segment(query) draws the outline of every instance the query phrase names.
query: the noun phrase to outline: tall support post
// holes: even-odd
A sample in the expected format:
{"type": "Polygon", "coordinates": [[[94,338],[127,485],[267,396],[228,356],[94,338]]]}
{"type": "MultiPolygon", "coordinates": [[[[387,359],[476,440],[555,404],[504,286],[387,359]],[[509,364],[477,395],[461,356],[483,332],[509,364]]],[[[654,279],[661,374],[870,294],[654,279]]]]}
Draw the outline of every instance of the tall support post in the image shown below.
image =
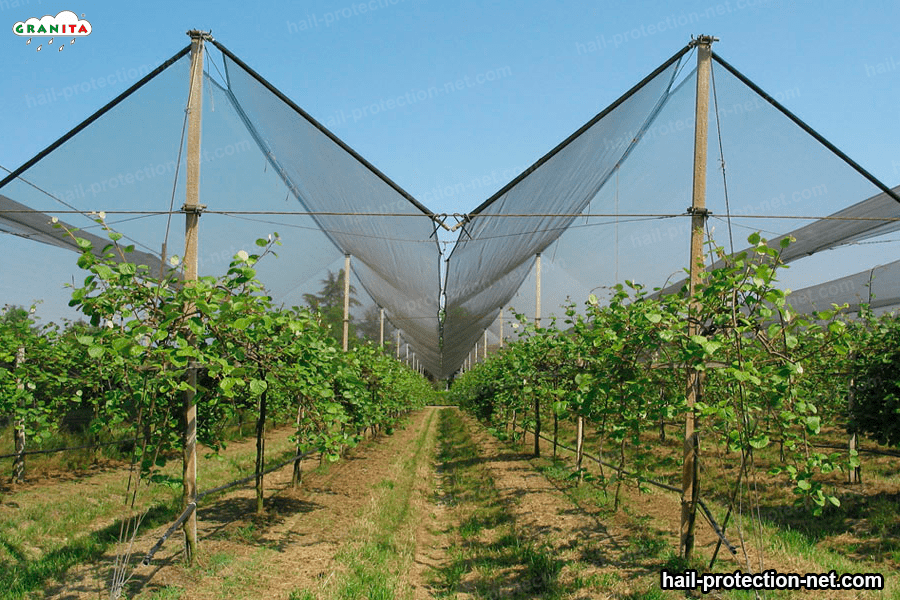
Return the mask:
{"type": "Polygon", "coordinates": [[[401,347],[400,332],[401,331],[397,330],[396,335],[396,359],[399,360],[400,358],[400,349],[401,347]]]}
{"type": "Polygon", "coordinates": [[[499,339],[499,347],[503,349],[504,343],[504,316],[503,309],[501,306],[500,317],[499,328],[500,332],[499,339]]]}
{"type": "Polygon", "coordinates": [[[380,321],[379,346],[383,348],[384,344],[384,329],[385,315],[384,308],[380,308],[380,321]]]}
{"type": "Polygon", "coordinates": [[[484,332],[483,347],[483,360],[487,360],[488,333],[487,328],[484,332]]]}
{"type": "Polygon", "coordinates": [[[407,362],[408,363],[410,355],[409,347],[409,343],[406,343],[406,350],[405,359],[407,362]]]}
{"type": "MultiPolygon", "coordinates": [[[[690,299],[688,332],[691,336],[699,334],[699,304],[696,300],[696,288],[700,284],[704,263],[703,254],[704,230],[708,213],[706,206],[706,182],[710,71],[711,67],[711,45],[716,39],[710,36],[700,36],[696,41],[698,66],[697,72],[693,187],[691,212],[692,216],[691,231],[689,295],[690,299]]],[[[693,550],[697,500],[699,496],[698,465],[699,438],[695,428],[694,404],[702,399],[702,372],[693,368],[688,368],[687,377],[685,430],[683,454],[680,542],[680,553],[686,559],[690,559],[693,550]]]]}
{"type": "MultiPolygon", "coordinates": [[[[208,33],[192,30],[188,32],[191,40],[190,88],[187,111],[188,122],[186,173],[186,199],[182,209],[185,215],[184,286],[193,286],[198,277],[198,233],[199,219],[203,206],[199,204],[199,193],[200,171],[204,42],[209,38],[208,33]]],[[[196,442],[197,422],[197,409],[195,399],[195,391],[197,383],[197,364],[191,360],[186,375],[187,388],[183,394],[184,431],[183,448],[183,504],[185,508],[196,502],[197,492],[196,474],[197,470],[196,442]]],[[[197,548],[197,527],[196,510],[193,510],[183,526],[185,542],[185,556],[188,563],[192,564],[197,548]]],[[[184,308],[185,316],[193,314],[195,307],[188,303],[184,308]]]]}
{"type": "Polygon", "coordinates": [[[349,336],[349,316],[350,294],[350,254],[345,254],[344,281],[343,326],[342,347],[344,352],[348,352],[349,336]]]}
{"type": "Polygon", "coordinates": [[[541,324],[541,253],[536,253],[536,282],[535,321],[535,327],[539,328],[541,324]]]}
{"type": "Polygon", "coordinates": [[[478,342],[476,342],[474,347],[473,364],[478,362],[478,342]]]}

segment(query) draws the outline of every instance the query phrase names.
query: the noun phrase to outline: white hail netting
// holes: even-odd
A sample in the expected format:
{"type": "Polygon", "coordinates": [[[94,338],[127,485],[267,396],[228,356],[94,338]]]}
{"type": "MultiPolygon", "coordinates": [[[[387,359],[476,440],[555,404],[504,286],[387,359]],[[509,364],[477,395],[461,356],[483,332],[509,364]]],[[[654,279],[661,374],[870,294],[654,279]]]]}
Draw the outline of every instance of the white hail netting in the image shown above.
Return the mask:
{"type": "MultiPolygon", "coordinates": [[[[386,308],[386,339],[393,340],[392,324],[431,371],[439,369],[438,330],[439,263],[431,218],[393,186],[229,59],[224,57],[229,81],[223,83],[210,65],[203,86],[200,201],[207,208],[200,220],[199,266],[201,275],[222,274],[238,250],[257,251],[254,241],[278,231],[282,242],[276,258],[267,258],[258,265],[258,275],[278,304],[304,305],[303,293],[318,293],[329,273],[337,274],[344,266],[344,253],[351,254],[352,283],[361,306],[353,309],[356,322],[374,305],[386,308]],[[283,211],[362,213],[358,216],[326,216],[263,214],[283,211]],[[390,217],[368,216],[364,213],[394,213],[411,216],[390,217]],[[216,214],[230,211],[256,211],[253,215],[216,214]]],[[[0,214],[0,229],[19,236],[75,249],[48,221],[54,215],[100,247],[109,240],[88,211],[108,211],[107,222],[141,253],[130,258],[158,269],[169,215],[145,212],[179,210],[184,202],[186,149],[181,145],[189,85],[189,54],[182,57],[0,189],[1,210],[15,210],[23,206],[40,212],[0,214]],[[146,214],[116,214],[128,210],[146,214]]],[[[55,284],[42,294],[57,312],[74,319],[79,315],[64,310],[69,292],[61,287],[66,280],[80,282],[86,274],[74,267],[75,257],[30,243],[27,270],[35,281],[46,278],[55,284]],[[43,262],[68,262],[69,268],[40,275],[43,262]]],[[[168,229],[167,258],[184,253],[184,216],[175,213],[168,229]]],[[[6,297],[27,305],[33,291],[20,285],[6,297]]],[[[6,235],[12,245],[25,243],[6,235]]]]}
{"type": "MultiPolygon", "coordinates": [[[[204,85],[200,202],[208,207],[200,221],[200,274],[222,274],[236,251],[254,249],[254,240],[277,231],[283,241],[278,258],[261,262],[259,276],[277,301],[300,306],[306,293],[318,293],[325,278],[342,270],[345,252],[352,255],[353,286],[362,305],[353,311],[357,321],[380,305],[430,373],[446,377],[456,371],[477,342],[482,357],[485,329],[491,348],[501,341],[497,318],[501,308],[512,307],[532,318],[535,310],[535,253],[542,253],[542,315],[545,325],[568,299],[580,305],[592,292],[602,299],[612,285],[631,279],[652,288],[679,289],[688,260],[692,177],[696,74],[686,48],[471,214],[449,259],[443,291],[440,285],[440,254],[431,213],[314,121],[217,43],[223,54],[211,53],[204,85]],[[445,313],[443,326],[438,322],[442,290],[445,313]],[[294,211],[320,214],[276,214],[294,211]]],[[[900,268],[896,250],[900,202],[770,103],[714,55],[709,120],[707,195],[711,239],[728,251],[745,249],[747,234],[757,230],[772,241],[789,234],[798,239],[783,255],[792,267],[781,277],[784,286],[802,289],[791,302],[799,308],[827,308],[831,302],[868,303],[881,310],[900,305],[900,268]]],[[[7,275],[0,289],[5,302],[26,304],[43,296],[52,312],[63,312],[68,293],[60,284],[85,277],[74,268],[73,245],[47,224],[51,216],[82,230],[81,235],[101,245],[105,236],[87,211],[110,211],[107,222],[137,246],[132,260],[158,268],[165,238],[167,258],[183,250],[183,215],[158,214],[183,205],[185,169],[183,135],[190,58],[185,49],[156,74],[0,186],[0,230],[14,235],[4,236],[7,275]]],[[[504,337],[515,335],[506,312],[504,337]]]]}
{"type": "MultiPolygon", "coordinates": [[[[591,292],[603,299],[612,285],[629,280],[673,293],[682,287],[689,254],[693,161],[696,70],[690,70],[666,87],[674,70],[662,73],[585,132],[500,194],[469,224],[449,262],[445,335],[445,367],[465,359],[485,328],[499,335],[498,311],[507,306],[533,319],[535,311],[535,253],[541,252],[542,324],[547,325],[550,315],[563,316],[562,306],[571,301],[581,306],[591,292]],[[497,214],[581,212],[579,218],[497,218],[497,214]],[[578,194],[590,182],[602,182],[595,194],[578,194]],[[593,162],[581,161],[584,153],[570,149],[580,143],[593,162]],[[644,125],[633,111],[642,111],[651,118],[644,125]],[[494,280],[479,274],[485,271],[500,274],[494,280]],[[651,109],[651,98],[659,100],[659,107],[651,109]],[[617,163],[616,150],[625,156],[617,163]]],[[[747,248],[747,236],[756,230],[772,242],[789,235],[797,239],[783,255],[790,266],[780,274],[780,286],[801,288],[859,271],[860,265],[872,265],[897,259],[897,240],[888,235],[900,228],[900,203],[800,126],[715,59],[710,101],[707,176],[708,230],[714,243],[729,252],[747,248]]],[[[868,301],[868,277],[872,276],[873,305],[887,307],[900,305],[897,264],[803,290],[794,303],[797,307],[829,308],[831,303],[868,301]],[[800,300],[815,295],[815,303],[800,300]]],[[[505,311],[505,336],[514,335],[505,311]]]]}
{"type": "MultiPolygon", "coordinates": [[[[500,192],[467,223],[448,261],[446,289],[446,315],[444,329],[444,374],[449,375],[458,367],[474,344],[483,338],[483,331],[492,324],[533,268],[535,254],[543,251],[574,222],[571,216],[512,217],[504,215],[528,214],[569,215],[582,212],[603,187],[614,177],[616,168],[634,147],[633,142],[650,123],[667,98],[680,62],[675,60],[617,107],[592,123],[510,187],[500,192]]],[[[553,283],[546,285],[546,298],[555,297],[553,283]]],[[[533,314],[533,304],[515,307],[533,314]]],[[[584,248],[585,255],[594,248],[584,248]]]]}

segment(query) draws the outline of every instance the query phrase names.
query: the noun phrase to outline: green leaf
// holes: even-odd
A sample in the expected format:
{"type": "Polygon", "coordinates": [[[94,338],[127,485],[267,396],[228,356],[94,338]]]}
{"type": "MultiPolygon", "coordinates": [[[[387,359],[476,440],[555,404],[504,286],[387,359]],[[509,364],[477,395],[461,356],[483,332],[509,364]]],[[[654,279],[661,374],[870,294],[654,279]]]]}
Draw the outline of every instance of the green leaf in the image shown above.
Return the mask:
{"type": "Polygon", "coordinates": [[[747,238],[749,243],[752,245],[757,245],[760,241],[761,238],[759,233],[758,232],[754,232],[747,238]]]}
{"type": "Polygon", "coordinates": [[[647,318],[650,322],[655,324],[659,323],[662,319],[661,315],[657,313],[649,313],[648,315],[647,313],[647,318]]]}
{"type": "Polygon", "coordinates": [[[754,437],[749,440],[751,446],[756,449],[760,449],[764,448],[769,445],[770,441],[769,436],[761,434],[754,437]]]}
{"type": "Polygon", "coordinates": [[[265,392],[268,386],[267,382],[265,380],[255,379],[250,380],[250,390],[253,395],[260,395],[265,392]]]}
{"type": "Polygon", "coordinates": [[[77,336],[76,339],[80,344],[84,345],[89,346],[93,345],[94,341],[93,336],[87,335],[77,336]]]}
{"type": "Polygon", "coordinates": [[[820,433],[821,424],[821,420],[819,416],[809,416],[804,419],[806,427],[809,433],[816,434],[820,433]]]}
{"type": "Polygon", "coordinates": [[[88,355],[92,358],[98,358],[104,354],[104,348],[101,346],[95,345],[88,348],[88,355]]]}
{"type": "Polygon", "coordinates": [[[75,241],[81,250],[88,251],[92,248],[91,242],[83,238],[75,237],[75,241]]]}

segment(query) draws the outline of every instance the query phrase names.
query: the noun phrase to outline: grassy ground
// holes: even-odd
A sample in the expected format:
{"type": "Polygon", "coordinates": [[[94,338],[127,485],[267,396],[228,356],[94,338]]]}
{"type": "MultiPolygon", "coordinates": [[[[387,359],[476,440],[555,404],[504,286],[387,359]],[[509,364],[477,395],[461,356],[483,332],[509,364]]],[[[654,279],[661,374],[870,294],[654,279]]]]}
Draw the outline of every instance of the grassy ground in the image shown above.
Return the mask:
{"type": "MultiPolygon", "coordinates": [[[[146,513],[140,527],[149,529],[171,521],[180,511],[181,486],[149,485],[141,490],[135,512],[124,505],[128,469],[120,463],[103,463],[78,471],[61,472],[59,476],[32,482],[6,491],[0,511],[0,598],[20,598],[39,589],[49,580],[61,577],[73,565],[93,561],[115,546],[118,541],[122,523],[134,514],[146,513]]],[[[209,488],[251,473],[255,455],[255,442],[234,445],[220,455],[200,453],[201,488],[209,488]]],[[[267,455],[272,462],[291,455],[294,451],[289,438],[291,431],[285,430],[270,436],[267,455]]],[[[164,471],[171,475],[180,474],[180,461],[172,461],[164,471]]]]}
{"type": "MultiPolygon", "coordinates": [[[[634,560],[648,562],[656,570],[680,571],[690,567],[702,572],[731,572],[739,568],[746,572],[773,568],[781,572],[826,573],[832,570],[841,573],[877,572],[885,574],[886,589],[882,592],[827,592],[769,591],[761,595],[766,598],[792,598],[798,596],[824,598],[900,598],[900,583],[894,575],[893,558],[882,553],[850,553],[839,537],[825,533],[854,515],[853,504],[834,509],[817,519],[800,516],[789,495],[777,501],[784,488],[767,479],[760,487],[767,486],[760,492],[772,503],[782,501],[788,506],[764,512],[762,519],[754,522],[751,514],[744,514],[743,534],[739,534],[733,522],[726,532],[737,546],[744,539],[749,550],[746,556],[741,552],[732,560],[723,547],[718,554],[719,562],[711,570],[708,565],[712,546],[698,547],[695,560],[689,565],[684,564],[673,550],[673,539],[677,544],[677,494],[653,490],[649,495],[651,501],[633,485],[627,485],[622,496],[622,512],[638,531],[624,552],[634,560]],[[774,520],[771,515],[783,515],[774,520]]],[[[595,480],[578,486],[573,478],[573,457],[571,452],[560,450],[559,459],[548,458],[551,444],[543,443],[544,457],[531,462],[575,503],[587,510],[609,510],[615,486],[604,487],[595,480]]],[[[878,503],[877,499],[861,498],[857,507],[867,506],[856,540],[878,526],[890,531],[898,512],[888,509],[889,502],[878,503]]],[[[727,509],[722,502],[730,480],[714,467],[707,470],[703,483],[703,497],[720,522],[727,509]]],[[[645,597],[672,598],[685,597],[683,592],[660,591],[657,579],[655,586],[648,580],[645,597]]],[[[873,461],[879,466],[870,465],[869,479],[880,485],[878,471],[892,468],[880,461],[873,461]]],[[[720,598],[754,598],[753,592],[725,592],[711,595],[720,598]]],[[[515,447],[532,449],[534,439],[527,433],[522,439],[516,436],[515,447]]],[[[560,429],[560,439],[570,446],[572,432],[566,427],[560,429]]],[[[599,467],[586,461],[587,469],[599,478],[599,467]]],[[[884,546],[894,543],[890,537],[872,543],[884,546]]],[[[708,534],[709,527],[700,519],[698,528],[708,534]]],[[[587,436],[586,451],[591,452],[591,438],[587,436]]],[[[763,464],[778,457],[761,457],[763,464]]],[[[656,466],[662,471],[661,461],[656,466]]]]}
{"type": "MultiPolygon", "coordinates": [[[[744,506],[754,505],[763,523],[790,532],[790,536],[802,536],[811,544],[863,562],[875,563],[886,569],[900,569],[900,458],[867,454],[859,455],[863,463],[861,484],[848,484],[846,471],[839,470],[817,478],[842,502],[840,507],[827,505],[822,516],[812,518],[808,507],[797,505],[792,486],[784,476],[774,476],[767,473],[771,468],[783,466],[775,443],[766,448],[755,451],[753,468],[746,479],[752,487],[745,495],[744,506]]],[[[678,426],[669,425],[667,440],[661,441],[656,432],[644,433],[641,446],[627,445],[627,468],[633,469],[640,462],[643,475],[679,487],[682,446],[678,426]]],[[[740,463],[740,454],[725,452],[715,439],[707,439],[702,446],[701,496],[705,501],[727,506],[733,491],[740,463]]],[[[813,444],[846,445],[846,433],[831,428],[812,439],[813,444]]],[[[560,421],[559,442],[574,448],[575,433],[573,423],[560,421]]],[[[586,427],[585,451],[596,456],[600,445],[599,435],[590,427],[586,427]]],[[[618,461],[618,448],[608,443],[602,450],[607,461],[613,463],[618,461]]],[[[819,448],[821,452],[847,454],[832,448],[819,448]]],[[[550,437],[551,423],[544,423],[544,435],[550,437]]],[[[875,447],[871,441],[862,441],[862,446],[875,447]]],[[[609,478],[613,473],[606,467],[605,474],[609,478]]],[[[725,510],[715,513],[723,517],[725,510]]],[[[543,443],[545,450],[551,446],[543,443]]]]}
{"type": "Polygon", "coordinates": [[[577,576],[581,566],[577,561],[565,560],[552,548],[517,526],[511,510],[496,488],[492,474],[480,449],[471,436],[466,424],[457,411],[449,409],[441,412],[439,458],[441,481],[438,500],[453,508],[455,526],[450,531],[453,541],[449,551],[449,560],[434,575],[440,598],[542,598],[547,599],[582,597],[600,584],[598,579],[577,576]],[[562,577],[564,567],[576,576],[562,577]]]}
{"type": "Polygon", "coordinates": [[[433,410],[409,448],[405,448],[392,464],[390,476],[373,483],[371,500],[343,545],[335,555],[335,568],[316,589],[296,589],[290,596],[290,600],[390,600],[396,598],[411,598],[413,594],[407,575],[410,569],[416,549],[417,512],[414,506],[417,478],[423,467],[427,467],[431,461],[435,441],[433,423],[436,417],[433,410]]]}

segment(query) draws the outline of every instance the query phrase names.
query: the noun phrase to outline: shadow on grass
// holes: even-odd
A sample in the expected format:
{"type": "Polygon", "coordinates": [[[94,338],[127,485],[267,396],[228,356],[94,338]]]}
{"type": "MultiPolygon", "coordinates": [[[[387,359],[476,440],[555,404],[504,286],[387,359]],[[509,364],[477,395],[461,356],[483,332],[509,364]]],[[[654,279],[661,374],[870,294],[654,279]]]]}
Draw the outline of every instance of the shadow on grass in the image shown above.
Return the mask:
{"type": "MultiPolygon", "coordinates": [[[[76,564],[94,561],[99,558],[110,548],[116,546],[123,521],[119,520],[108,526],[80,537],[64,546],[46,553],[38,559],[27,559],[21,546],[1,537],[0,542],[15,559],[0,563],[0,587],[7,598],[23,598],[28,593],[39,589],[49,580],[62,578],[69,569],[76,564]]],[[[162,525],[176,517],[176,508],[170,505],[156,505],[148,511],[140,527],[147,529],[162,525]]]]}

